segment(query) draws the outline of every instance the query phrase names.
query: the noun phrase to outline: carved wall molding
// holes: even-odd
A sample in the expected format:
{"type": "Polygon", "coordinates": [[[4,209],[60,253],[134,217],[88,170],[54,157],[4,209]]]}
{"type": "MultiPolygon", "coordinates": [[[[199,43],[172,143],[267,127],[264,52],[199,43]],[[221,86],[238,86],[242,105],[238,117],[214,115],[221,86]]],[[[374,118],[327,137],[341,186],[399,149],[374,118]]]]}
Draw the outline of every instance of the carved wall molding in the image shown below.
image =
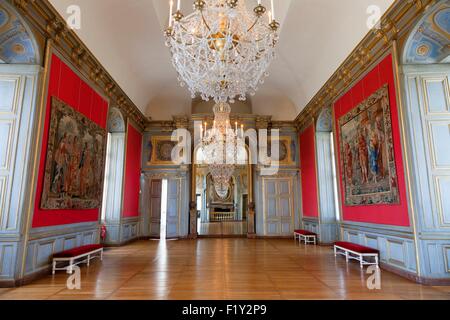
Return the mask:
{"type": "Polygon", "coordinates": [[[161,179],[180,179],[187,178],[189,174],[189,170],[181,171],[183,169],[177,169],[177,171],[159,172],[145,172],[144,175],[146,181],[149,182],[152,180],[161,179]]]}
{"type": "Polygon", "coordinates": [[[152,131],[165,132],[171,132],[175,130],[177,128],[175,122],[173,121],[149,121],[145,129],[146,132],[152,131]]]}
{"type": "Polygon", "coordinates": [[[257,165],[256,168],[256,173],[257,177],[270,178],[281,178],[294,177],[299,175],[300,171],[301,170],[296,168],[294,169],[279,169],[278,173],[276,175],[270,176],[261,175],[261,171],[265,168],[263,166],[259,165],[257,165]]]}
{"type": "Polygon", "coordinates": [[[407,36],[414,26],[418,19],[426,10],[437,2],[437,0],[396,0],[394,3],[382,17],[379,28],[375,28],[370,31],[324,85],[308,104],[295,120],[299,131],[303,130],[310,122],[312,118],[317,118],[323,107],[332,104],[338,97],[344,93],[378,60],[391,49],[393,41],[398,40],[403,40],[407,36]]]}
{"type": "MultiPolygon", "coordinates": [[[[215,117],[211,114],[204,114],[198,115],[185,116],[173,116],[173,120],[159,121],[148,121],[145,131],[150,132],[156,131],[161,132],[171,132],[178,128],[193,129],[195,122],[207,122],[210,126],[213,122],[215,117]]],[[[230,114],[230,122],[233,123],[236,121],[244,124],[246,128],[265,129],[279,129],[285,131],[297,131],[296,122],[292,121],[273,121],[271,116],[250,115],[230,114]]]]}
{"type": "Polygon", "coordinates": [[[47,40],[53,40],[53,45],[68,59],[79,68],[79,72],[89,79],[111,99],[111,103],[115,104],[126,116],[134,120],[141,130],[143,131],[149,120],[132,101],[120,87],[92,53],[81,40],[74,31],[68,28],[64,19],[53,7],[48,0],[6,0],[14,5],[25,20],[29,23],[47,40]]]}
{"type": "Polygon", "coordinates": [[[179,129],[188,129],[190,121],[189,117],[185,116],[173,116],[173,122],[176,128],[179,129]]]}

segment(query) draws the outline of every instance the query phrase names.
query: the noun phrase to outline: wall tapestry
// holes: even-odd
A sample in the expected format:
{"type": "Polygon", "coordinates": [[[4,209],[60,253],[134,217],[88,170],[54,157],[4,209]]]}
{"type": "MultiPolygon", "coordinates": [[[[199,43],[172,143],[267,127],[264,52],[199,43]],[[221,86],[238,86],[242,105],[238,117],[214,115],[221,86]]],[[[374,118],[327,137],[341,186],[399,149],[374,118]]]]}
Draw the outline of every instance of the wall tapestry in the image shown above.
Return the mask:
{"type": "Polygon", "coordinates": [[[52,97],[52,107],[43,191],[41,202],[41,209],[95,209],[101,206],[103,186],[103,180],[106,139],[106,131],[86,117],[55,97],[52,97]]]}
{"type": "Polygon", "coordinates": [[[388,85],[387,84],[351,111],[339,119],[339,125],[341,137],[341,168],[344,178],[345,205],[350,206],[380,204],[399,204],[399,195],[394,153],[388,85]]]}

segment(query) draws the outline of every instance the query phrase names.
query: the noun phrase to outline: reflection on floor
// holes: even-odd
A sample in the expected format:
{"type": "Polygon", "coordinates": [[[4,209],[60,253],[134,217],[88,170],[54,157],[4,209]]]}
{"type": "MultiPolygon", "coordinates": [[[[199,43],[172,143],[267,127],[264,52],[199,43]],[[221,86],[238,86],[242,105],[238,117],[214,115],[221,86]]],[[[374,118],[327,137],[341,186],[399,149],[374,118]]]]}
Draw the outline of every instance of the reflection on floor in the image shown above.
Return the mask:
{"type": "Polygon", "coordinates": [[[60,272],[56,275],[47,277],[27,286],[13,289],[0,289],[0,299],[450,299],[450,287],[430,287],[419,285],[388,272],[382,271],[381,290],[369,290],[366,285],[369,276],[355,263],[346,264],[342,257],[335,258],[330,247],[295,245],[293,240],[204,239],[196,241],[170,241],[164,242],[140,241],[124,247],[111,249],[105,252],[104,262],[95,261],[90,268],[82,267],[81,281],[81,290],[70,290],[66,288],[67,273],[60,272]]]}
{"type": "Polygon", "coordinates": [[[198,222],[199,227],[199,235],[206,236],[226,236],[247,235],[247,221],[224,221],[222,222],[218,222],[204,223],[198,222]]]}

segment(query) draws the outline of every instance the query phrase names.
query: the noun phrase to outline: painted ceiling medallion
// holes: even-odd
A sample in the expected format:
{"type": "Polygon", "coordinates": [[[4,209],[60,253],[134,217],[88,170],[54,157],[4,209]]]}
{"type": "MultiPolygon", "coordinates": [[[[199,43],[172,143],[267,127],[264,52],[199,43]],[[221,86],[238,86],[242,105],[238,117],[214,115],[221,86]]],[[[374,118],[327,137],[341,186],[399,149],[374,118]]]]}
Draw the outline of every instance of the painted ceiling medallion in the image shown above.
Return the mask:
{"type": "Polygon", "coordinates": [[[420,56],[424,56],[428,55],[429,51],[430,53],[430,48],[425,43],[424,45],[420,45],[417,49],[417,54],[420,56]]]}
{"type": "Polygon", "coordinates": [[[274,51],[278,38],[279,23],[276,22],[272,0],[272,8],[269,12],[259,1],[253,11],[247,9],[245,1],[231,0],[195,0],[194,5],[194,12],[189,15],[184,16],[181,10],[180,0],[178,0],[176,13],[173,12],[173,1],[170,2],[169,26],[166,30],[166,44],[170,48],[173,64],[178,74],[178,80],[182,86],[187,86],[193,99],[199,94],[204,101],[212,99],[217,103],[234,103],[236,98],[244,102],[247,94],[254,95],[259,85],[267,75],[267,70],[275,55],[274,51]]]}

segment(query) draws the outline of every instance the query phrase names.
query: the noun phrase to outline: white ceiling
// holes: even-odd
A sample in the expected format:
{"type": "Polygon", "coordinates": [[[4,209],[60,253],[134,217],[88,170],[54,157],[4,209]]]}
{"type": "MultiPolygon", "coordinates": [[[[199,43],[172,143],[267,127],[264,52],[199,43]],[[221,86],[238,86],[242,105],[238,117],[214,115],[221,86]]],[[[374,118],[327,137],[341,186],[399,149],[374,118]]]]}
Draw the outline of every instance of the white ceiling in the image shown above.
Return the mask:
{"type": "MultiPolygon", "coordinates": [[[[66,8],[71,5],[79,5],[81,9],[81,29],[76,31],[78,35],[143,113],[155,120],[171,120],[173,115],[190,115],[191,100],[186,88],[179,87],[174,69],[171,65],[169,51],[165,46],[163,32],[168,20],[168,0],[49,0],[63,17],[67,17],[66,8]]],[[[270,76],[252,100],[254,114],[272,115],[275,120],[293,120],[307,104],[344,60],[369,31],[366,23],[369,17],[367,10],[370,5],[378,5],[383,14],[395,0],[275,0],[277,17],[282,23],[279,46],[277,50],[278,56],[270,68],[270,76]]],[[[191,10],[193,0],[181,0],[185,11],[191,10]]],[[[270,0],[263,0],[267,7],[270,0]]],[[[257,0],[245,0],[250,3],[257,0]]]]}

